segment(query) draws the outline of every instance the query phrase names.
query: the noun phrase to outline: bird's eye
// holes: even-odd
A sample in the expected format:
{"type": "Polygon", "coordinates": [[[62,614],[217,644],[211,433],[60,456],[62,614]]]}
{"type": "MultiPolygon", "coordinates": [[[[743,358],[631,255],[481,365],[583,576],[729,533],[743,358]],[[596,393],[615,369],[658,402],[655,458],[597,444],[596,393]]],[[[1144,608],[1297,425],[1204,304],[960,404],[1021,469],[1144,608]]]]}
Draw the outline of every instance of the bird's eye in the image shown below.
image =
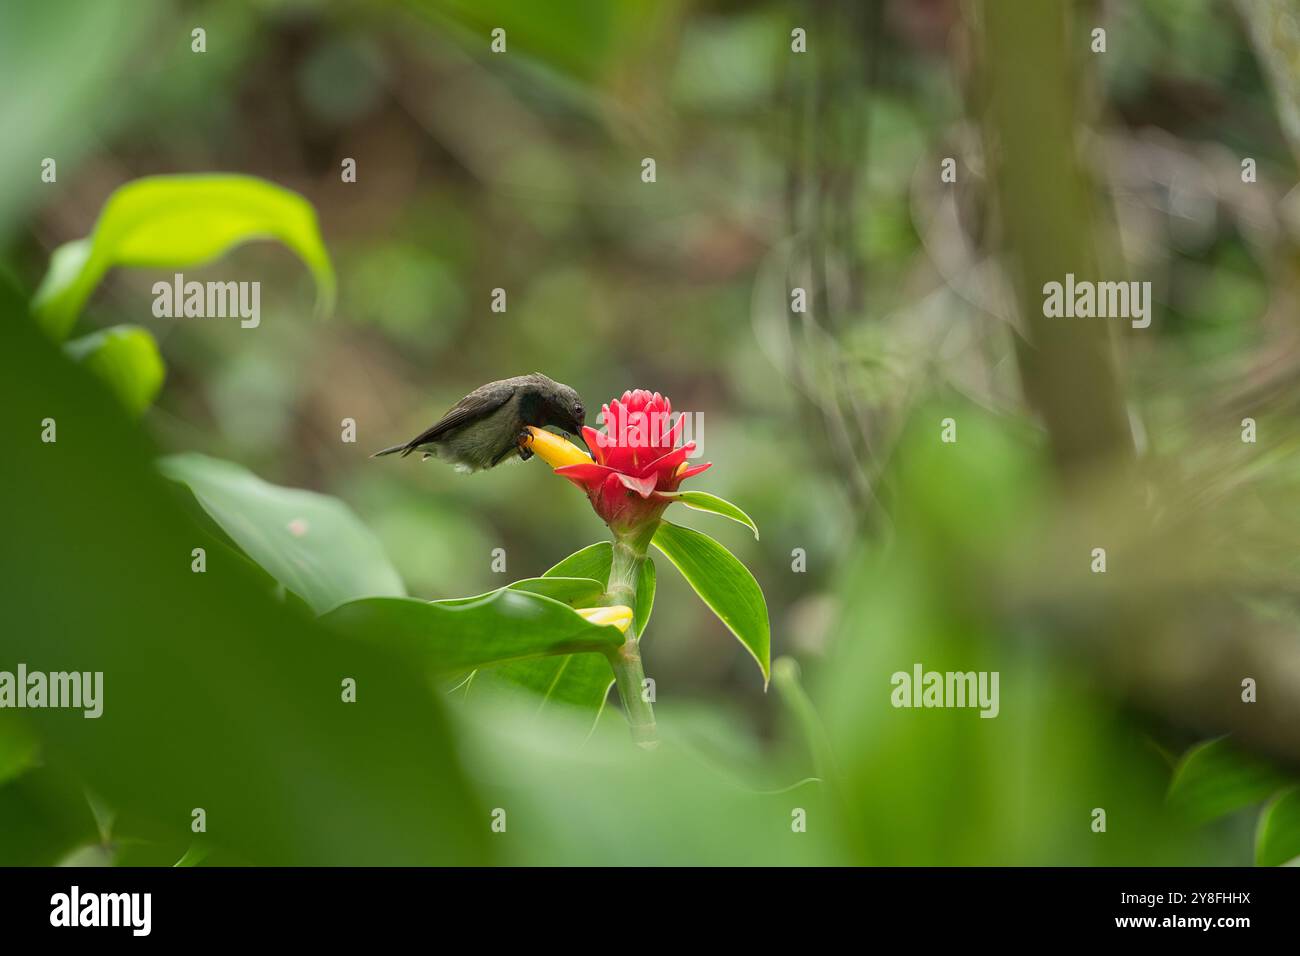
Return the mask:
{"type": "Polygon", "coordinates": [[[582,403],[576,403],[573,407],[574,417],[580,420],[584,418],[584,413],[585,411],[582,403]]]}

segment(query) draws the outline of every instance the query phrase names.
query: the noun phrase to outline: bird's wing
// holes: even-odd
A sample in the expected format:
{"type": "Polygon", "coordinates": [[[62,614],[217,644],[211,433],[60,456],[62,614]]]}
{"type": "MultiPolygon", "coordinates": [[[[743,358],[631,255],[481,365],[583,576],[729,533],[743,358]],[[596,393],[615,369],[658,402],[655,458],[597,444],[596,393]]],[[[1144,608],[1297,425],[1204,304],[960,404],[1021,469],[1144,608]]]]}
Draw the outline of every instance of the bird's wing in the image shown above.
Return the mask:
{"type": "Polygon", "coordinates": [[[454,406],[436,423],[406,444],[403,454],[407,454],[419,446],[435,440],[466,423],[478,420],[502,407],[513,394],[512,390],[504,389],[497,392],[482,393],[478,392],[469,394],[454,406]]]}

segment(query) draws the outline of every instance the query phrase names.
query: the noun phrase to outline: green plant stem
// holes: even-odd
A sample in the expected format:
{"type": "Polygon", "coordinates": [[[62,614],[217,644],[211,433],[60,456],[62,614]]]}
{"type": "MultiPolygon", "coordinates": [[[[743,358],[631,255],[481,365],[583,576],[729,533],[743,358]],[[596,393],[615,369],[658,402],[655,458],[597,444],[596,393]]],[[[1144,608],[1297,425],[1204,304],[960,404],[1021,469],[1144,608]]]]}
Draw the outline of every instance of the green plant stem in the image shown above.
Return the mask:
{"type": "MultiPolygon", "coordinates": [[[[618,691],[634,740],[638,746],[649,749],[657,745],[656,727],[652,704],[643,695],[644,673],[639,650],[639,637],[634,624],[629,626],[624,643],[609,656],[618,691]]],[[[657,523],[630,536],[616,536],[613,545],[611,569],[604,597],[605,606],[624,605],[635,610],[639,576],[649,542],[657,523]]]]}

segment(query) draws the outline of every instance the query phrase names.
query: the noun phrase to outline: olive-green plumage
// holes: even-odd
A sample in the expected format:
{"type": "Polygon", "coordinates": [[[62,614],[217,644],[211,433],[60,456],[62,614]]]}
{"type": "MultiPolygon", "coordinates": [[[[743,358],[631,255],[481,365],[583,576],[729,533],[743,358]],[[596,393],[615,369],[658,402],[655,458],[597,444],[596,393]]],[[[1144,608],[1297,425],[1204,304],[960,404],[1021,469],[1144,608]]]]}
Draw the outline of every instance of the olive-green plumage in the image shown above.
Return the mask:
{"type": "Polygon", "coordinates": [[[539,427],[554,426],[578,436],[584,421],[584,406],[575,390],[540,373],[532,373],[485,384],[462,398],[436,423],[408,442],[387,448],[371,456],[376,457],[397,453],[405,456],[418,449],[427,457],[437,457],[455,465],[458,470],[470,472],[492,468],[516,451],[525,461],[532,454],[520,447],[520,440],[528,425],[539,427]]]}

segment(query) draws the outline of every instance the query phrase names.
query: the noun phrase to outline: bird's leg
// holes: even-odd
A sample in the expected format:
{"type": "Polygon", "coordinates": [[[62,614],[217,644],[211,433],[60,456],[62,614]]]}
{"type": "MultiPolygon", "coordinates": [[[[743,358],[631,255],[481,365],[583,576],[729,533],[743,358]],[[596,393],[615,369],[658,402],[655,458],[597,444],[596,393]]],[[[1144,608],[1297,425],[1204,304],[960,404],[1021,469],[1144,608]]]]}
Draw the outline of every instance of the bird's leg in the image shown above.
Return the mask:
{"type": "Polygon", "coordinates": [[[529,445],[532,436],[529,430],[525,429],[518,435],[517,442],[519,449],[519,456],[522,461],[526,461],[533,457],[534,453],[529,445]]]}

